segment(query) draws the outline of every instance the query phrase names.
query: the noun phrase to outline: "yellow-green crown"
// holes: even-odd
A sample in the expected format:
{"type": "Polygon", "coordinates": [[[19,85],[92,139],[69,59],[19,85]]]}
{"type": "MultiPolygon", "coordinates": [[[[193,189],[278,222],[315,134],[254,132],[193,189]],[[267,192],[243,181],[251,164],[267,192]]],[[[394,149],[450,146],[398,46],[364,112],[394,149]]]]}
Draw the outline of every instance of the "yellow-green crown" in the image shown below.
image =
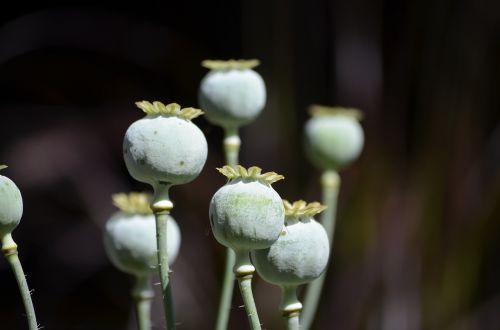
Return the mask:
{"type": "Polygon", "coordinates": [[[0,164],[0,170],[2,170],[8,167],[9,166],[0,164]]]}
{"type": "Polygon", "coordinates": [[[145,193],[133,192],[127,193],[118,193],[112,195],[113,204],[118,208],[125,213],[132,214],[152,214],[152,211],[150,207],[150,203],[152,198],[151,194],[145,193]]]}
{"type": "Polygon", "coordinates": [[[217,168],[218,171],[225,176],[230,180],[241,178],[245,178],[259,180],[269,184],[271,184],[280,180],[284,179],[284,176],[278,174],[274,172],[270,172],[262,173],[262,169],[256,166],[253,166],[247,169],[242,166],[238,165],[234,168],[228,165],[226,165],[221,168],[217,168]]]}
{"type": "Polygon", "coordinates": [[[252,59],[246,60],[241,59],[237,60],[231,59],[226,61],[222,60],[206,60],[202,61],[201,65],[206,68],[212,70],[228,70],[233,69],[238,70],[251,69],[257,67],[260,63],[260,61],[256,59],[252,59]]]}
{"type": "Polygon", "coordinates": [[[321,212],[327,208],[327,206],[323,205],[318,202],[307,203],[302,200],[296,201],[292,204],[286,200],[283,200],[285,211],[285,217],[300,217],[304,216],[311,217],[321,212]]]}
{"type": "Polygon", "coordinates": [[[354,118],[358,120],[362,120],[363,116],[362,112],[358,109],[354,108],[338,107],[333,107],[321,105],[314,104],[309,107],[309,112],[313,117],[328,116],[346,116],[354,118]]]}
{"type": "Polygon", "coordinates": [[[191,120],[205,113],[199,109],[190,107],[186,108],[182,108],[179,104],[175,103],[171,103],[166,105],[161,102],[157,101],[152,102],[146,101],[141,101],[135,103],[137,107],[144,111],[147,115],[171,115],[183,118],[189,120],[191,120]]]}

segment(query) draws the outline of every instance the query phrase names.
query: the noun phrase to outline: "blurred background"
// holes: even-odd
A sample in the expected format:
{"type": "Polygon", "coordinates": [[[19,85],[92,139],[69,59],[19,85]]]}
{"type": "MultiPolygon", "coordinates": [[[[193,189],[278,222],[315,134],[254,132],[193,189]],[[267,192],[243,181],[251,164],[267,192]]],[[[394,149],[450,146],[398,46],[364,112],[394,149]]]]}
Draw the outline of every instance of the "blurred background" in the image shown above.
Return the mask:
{"type": "MultiPolygon", "coordinates": [[[[184,106],[197,106],[197,87],[206,70],[199,65],[203,59],[258,58],[262,64],[256,69],[265,78],[269,94],[266,109],[256,122],[242,129],[242,165],[257,165],[287,177],[274,187],[286,199],[320,200],[319,174],[304,157],[301,141],[309,103],[357,107],[363,110],[366,146],[359,160],[343,172],[333,263],[329,273],[314,329],[500,329],[500,5],[497,1],[447,0],[414,0],[218,1],[203,2],[185,1],[96,2],[88,1],[47,1],[30,6],[23,2],[12,2],[0,12],[0,162],[10,166],[1,172],[15,181],[23,193],[25,208],[23,221],[14,233],[28,278],[40,324],[46,329],[136,329],[130,294],[132,279],[114,268],[104,254],[101,232],[106,221],[115,210],[109,197],[114,192],[150,189],[130,178],[123,162],[121,146],[126,127],[143,115],[133,104],[139,100],[175,101],[184,106]]],[[[172,188],[173,213],[183,232],[183,241],[172,279],[179,329],[210,329],[215,321],[225,250],[213,239],[208,222],[208,206],[211,196],[226,180],[213,169],[224,164],[220,130],[200,118],[195,120],[209,140],[209,157],[201,175],[192,183],[172,188]]],[[[0,329],[27,329],[18,289],[5,259],[0,257],[0,329]]],[[[265,329],[282,329],[278,290],[257,279],[254,293],[265,329]]],[[[229,329],[247,329],[246,315],[236,294],[229,329]]],[[[153,320],[159,330],[162,324],[161,303],[155,300],[153,320]]]]}

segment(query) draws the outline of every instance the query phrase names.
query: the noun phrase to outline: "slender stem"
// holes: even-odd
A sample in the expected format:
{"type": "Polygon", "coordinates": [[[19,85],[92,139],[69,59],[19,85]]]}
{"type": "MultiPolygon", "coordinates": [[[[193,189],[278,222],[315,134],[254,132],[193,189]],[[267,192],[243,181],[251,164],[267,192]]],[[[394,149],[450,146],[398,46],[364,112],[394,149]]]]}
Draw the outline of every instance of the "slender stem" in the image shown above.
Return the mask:
{"type": "MultiPolygon", "coordinates": [[[[234,279],[233,267],[235,263],[235,254],[233,250],[229,248],[226,248],[226,257],[224,271],[224,276],[222,284],[218,313],[215,329],[218,330],[223,330],[227,329],[230,314],[231,304],[234,288],[234,279]]],[[[241,142],[236,129],[230,129],[228,127],[225,131],[225,138],[223,144],[225,153],[226,163],[234,168],[238,163],[238,159],[241,142]]]]}
{"type": "Polygon", "coordinates": [[[252,291],[252,280],[253,274],[255,270],[254,266],[251,264],[249,256],[249,251],[236,251],[236,256],[234,269],[234,273],[238,281],[239,286],[242,297],[244,303],[250,326],[251,330],[261,330],[261,326],[258,315],[252,291]]]}
{"type": "Polygon", "coordinates": [[[298,301],[296,291],[297,286],[283,286],[282,289],[282,302],[280,308],[286,324],[287,330],[299,330],[300,328],[299,318],[302,308],[302,304],[298,301]]]}
{"type": "Polygon", "coordinates": [[[252,330],[260,330],[261,327],[254,300],[252,290],[251,284],[252,276],[248,275],[244,277],[238,277],[239,286],[242,296],[249,321],[250,326],[252,330]]]}
{"type": "Polygon", "coordinates": [[[149,275],[137,275],[136,278],[136,283],[132,291],[132,296],[134,300],[135,305],[137,322],[139,330],[151,330],[151,308],[152,300],[154,296],[154,292],[151,286],[151,280],[149,275]]]}
{"type": "MultiPolygon", "coordinates": [[[[331,170],[324,172],[321,178],[322,196],[323,204],[328,207],[323,213],[321,219],[327,233],[329,239],[331,251],[330,258],[332,261],[334,236],[336,220],[336,214],[338,195],[340,184],[340,178],[336,171],[331,170]]],[[[301,319],[301,325],[302,329],[307,330],[310,328],[313,322],[321,294],[328,269],[327,269],[320,277],[308,285],[304,299],[304,308],[301,319]]]]}
{"type": "Polygon", "coordinates": [[[226,256],[224,270],[224,276],[222,284],[222,288],[220,296],[218,315],[215,328],[217,330],[223,330],[227,329],[230,313],[232,299],[234,288],[235,279],[233,271],[233,267],[235,262],[235,255],[234,251],[230,248],[226,248],[226,256]]]}
{"type": "Polygon", "coordinates": [[[38,328],[34,307],[31,299],[31,295],[26,279],[25,275],[18,256],[18,252],[17,245],[12,238],[11,234],[6,234],[2,239],[2,251],[7,259],[13,271],[17,281],[20,291],[27,316],[30,330],[37,330],[38,328]]]}
{"type": "Polygon", "coordinates": [[[299,314],[295,314],[286,318],[286,329],[289,330],[300,330],[299,314]]]}
{"type": "Polygon", "coordinates": [[[174,311],[170,285],[169,280],[169,267],[167,249],[167,225],[168,215],[173,207],[173,205],[169,198],[168,193],[169,185],[158,184],[155,188],[155,193],[151,207],[155,215],[156,223],[156,230],[158,254],[158,266],[161,284],[164,311],[167,327],[167,329],[172,330],[176,328],[174,311]]]}

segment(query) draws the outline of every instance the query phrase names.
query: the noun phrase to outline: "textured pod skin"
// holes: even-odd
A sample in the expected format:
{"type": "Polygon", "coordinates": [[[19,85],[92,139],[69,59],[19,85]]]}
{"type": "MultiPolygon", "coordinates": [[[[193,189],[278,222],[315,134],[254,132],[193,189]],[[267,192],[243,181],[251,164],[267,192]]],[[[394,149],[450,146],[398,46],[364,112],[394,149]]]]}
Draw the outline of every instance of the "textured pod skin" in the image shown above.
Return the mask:
{"type": "Polygon", "coordinates": [[[196,178],[204,166],[207,156],[207,142],[201,130],[194,124],[188,120],[174,116],[149,115],[131,124],[125,135],[123,146],[124,159],[129,172],[134,179],[156,186],[160,183],[170,186],[187,183],[196,178]]]}
{"type": "Polygon", "coordinates": [[[270,246],[278,237],[284,225],[284,209],[282,201],[279,195],[270,185],[263,182],[243,179],[238,179],[229,182],[218,190],[211,200],[209,213],[212,230],[217,241],[222,244],[235,250],[246,251],[254,249],[262,249],[270,246]]]}
{"type": "Polygon", "coordinates": [[[315,165],[324,170],[338,170],[346,166],[356,159],[357,159],[363,147],[364,141],[364,134],[361,126],[357,119],[349,116],[341,115],[325,116],[313,117],[309,119],[305,126],[305,143],[306,153],[315,165]]]}
{"type": "Polygon", "coordinates": [[[287,224],[277,241],[269,248],[261,250],[255,250],[251,252],[252,261],[259,275],[267,282],[282,286],[292,286],[307,283],[319,277],[325,271],[329,257],[329,244],[327,235],[322,225],[317,222],[312,218],[303,218],[299,221],[298,219],[291,220],[287,218],[287,224]]]}
{"type": "Polygon", "coordinates": [[[266,89],[265,84],[261,76],[256,72],[251,69],[228,69],[226,70],[211,70],[201,81],[198,95],[200,106],[204,109],[207,119],[214,124],[227,128],[235,128],[253,121],[260,113],[264,108],[266,101],[266,89]]]}
{"type": "Polygon", "coordinates": [[[21,219],[23,211],[23,203],[20,191],[13,181],[6,177],[0,175],[0,239],[4,237],[7,234],[11,233],[19,223],[21,219]]]}
{"type": "MultiPolygon", "coordinates": [[[[157,252],[156,229],[155,219],[154,215],[133,215],[118,211],[110,218],[106,224],[104,235],[104,244],[106,252],[111,261],[116,267],[124,272],[135,275],[143,275],[152,273],[156,271],[158,260],[157,252]]],[[[169,264],[173,264],[178,254],[181,241],[181,237],[179,227],[173,218],[169,217],[167,224],[167,251],[169,258],[169,264]]]]}

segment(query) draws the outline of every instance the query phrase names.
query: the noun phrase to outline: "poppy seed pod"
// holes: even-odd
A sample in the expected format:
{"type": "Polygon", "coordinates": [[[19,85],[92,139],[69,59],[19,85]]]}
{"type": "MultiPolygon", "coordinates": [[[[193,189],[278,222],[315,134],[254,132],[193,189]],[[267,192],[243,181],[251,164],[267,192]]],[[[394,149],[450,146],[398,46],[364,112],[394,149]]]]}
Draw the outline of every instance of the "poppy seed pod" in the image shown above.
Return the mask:
{"type": "MultiPolygon", "coordinates": [[[[16,228],[20,221],[23,213],[23,200],[20,191],[14,182],[10,179],[4,176],[0,175],[0,240],[6,235],[11,233],[16,228]]],[[[0,171],[8,166],[0,165],[0,171]]]]}
{"type": "Polygon", "coordinates": [[[261,169],[254,166],[246,169],[238,165],[235,169],[227,165],[217,170],[229,179],[227,183],[215,193],[210,203],[210,208],[209,212],[211,228],[215,237],[218,242],[237,251],[247,251],[255,249],[262,249],[270,246],[278,237],[283,227],[284,221],[284,207],[279,195],[270,185],[284,177],[273,172],[261,174],[261,169]]]}
{"type": "Polygon", "coordinates": [[[209,121],[225,128],[236,128],[253,121],[264,108],[266,101],[266,89],[265,84],[261,76],[251,69],[259,65],[259,60],[231,60],[227,61],[213,60],[204,60],[201,65],[210,70],[202,80],[200,84],[198,96],[201,107],[205,110],[207,118],[209,121]]]}
{"type": "Polygon", "coordinates": [[[251,252],[252,260],[257,271],[262,278],[270,283],[284,287],[294,287],[311,281],[317,278],[325,271],[329,257],[329,244],[326,232],[322,225],[314,220],[313,216],[327,208],[316,202],[308,204],[302,200],[291,204],[284,200],[285,212],[285,226],[277,241],[272,244],[269,248],[261,250],[255,250],[251,252]]]}
{"type": "Polygon", "coordinates": [[[315,105],[310,108],[312,116],[305,125],[305,144],[306,154],[314,164],[323,170],[338,170],[348,165],[358,157],[363,147],[364,141],[364,134],[360,124],[361,114],[357,109],[333,108],[315,105]]]}
{"type": "Polygon", "coordinates": [[[168,186],[188,183],[198,176],[204,166],[207,156],[207,142],[204,135],[198,127],[192,123],[191,119],[195,118],[203,113],[201,110],[192,108],[181,108],[176,102],[166,105],[157,101],[152,103],[143,101],[135,104],[146,113],[145,117],[133,123],[126,132],[123,145],[124,158],[128,170],[132,177],[139,181],[151,184],[156,190],[159,185],[168,186]]]}
{"type": "MultiPolygon", "coordinates": [[[[138,276],[150,274],[156,270],[158,263],[156,235],[155,218],[150,207],[151,196],[143,193],[134,193],[126,194],[122,193],[113,195],[113,202],[120,210],[112,215],[106,224],[104,235],[104,244],[106,252],[111,261],[116,267],[124,272],[138,276]]],[[[173,264],[178,254],[181,238],[179,227],[173,218],[168,215],[167,226],[167,245],[166,247],[169,258],[169,264],[173,264]]]]}

